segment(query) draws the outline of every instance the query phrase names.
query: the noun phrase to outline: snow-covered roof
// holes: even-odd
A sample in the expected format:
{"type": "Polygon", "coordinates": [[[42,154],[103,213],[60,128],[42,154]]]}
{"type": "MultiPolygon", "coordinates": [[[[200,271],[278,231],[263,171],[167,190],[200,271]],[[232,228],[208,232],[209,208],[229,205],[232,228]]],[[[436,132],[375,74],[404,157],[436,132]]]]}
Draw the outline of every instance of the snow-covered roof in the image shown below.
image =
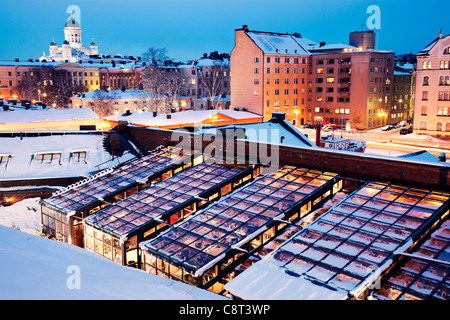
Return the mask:
{"type": "Polygon", "coordinates": [[[420,151],[407,154],[399,156],[401,158],[406,158],[410,160],[416,160],[422,162],[438,163],[442,163],[443,162],[439,160],[439,158],[427,151],[423,150],[424,151],[420,151]]]}
{"type": "MultiPolygon", "coordinates": [[[[287,120],[275,121],[270,120],[266,122],[248,123],[219,126],[216,128],[223,129],[245,129],[246,140],[256,142],[278,144],[290,146],[297,146],[317,148],[318,147],[301,132],[287,120]]],[[[207,127],[203,131],[203,133],[210,133],[214,134],[216,129],[207,127]]]]}
{"type": "Polygon", "coordinates": [[[61,62],[48,62],[34,61],[30,62],[29,60],[18,61],[6,60],[0,60],[0,66],[4,66],[25,67],[46,67],[44,66],[50,67],[54,67],[59,65],[63,63],[61,62]]]}
{"type": "MultiPolygon", "coordinates": [[[[167,114],[158,114],[155,118],[152,112],[137,111],[131,112],[131,115],[126,116],[122,115],[118,115],[107,117],[106,120],[117,121],[127,121],[131,124],[155,127],[173,126],[180,125],[192,125],[199,124],[204,121],[209,119],[215,115],[220,114],[233,119],[240,120],[262,118],[260,115],[245,111],[225,110],[200,110],[196,111],[192,110],[171,113],[171,118],[167,119],[167,114]]],[[[219,125],[222,119],[217,119],[215,124],[219,125]]]]}
{"type": "Polygon", "coordinates": [[[79,177],[101,169],[112,167],[133,157],[131,154],[127,153],[113,161],[109,161],[113,157],[103,148],[103,136],[99,134],[66,134],[64,135],[38,136],[36,137],[0,137],[0,154],[10,155],[8,162],[6,166],[0,166],[0,180],[12,180],[58,178],[73,177],[79,177]],[[61,153],[61,158],[49,164],[32,162],[32,155],[44,153],[61,153]],[[75,162],[71,158],[71,153],[82,151],[86,151],[86,161],[75,162]]]}
{"type": "Polygon", "coordinates": [[[443,215],[449,204],[449,194],[438,190],[429,190],[391,183],[369,182],[360,187],[280,245],[273,251],[244,271],[226,285],[226,289],[234,295],[244,299],[346,299],[350,297],[361,298],[382,273],[395,263],[393,256],[406,252],[428,231],[432,221],[443,215]]]}
{"type": "MultiPolygon", "coordinates": [[[[4,226],[0,226],[0,238],[2,242],[0,253],[0,271],[4,276],[0,277],[0,298],[4,300],[86,300],[213,300],[222,300],[226,298],[205,290],[197,288],[177,281],[164,278],[135,269],[122,266],[76,246],[33,235],[4,226]],[[70,277],[76,277],[77,274],[81,276],[80,282],[81,288],[71,287],[70,277]]],[[[74,285],[78,282],[74,281],[74,285]]]]}
{"type": "Polygon", "coordinates": [[[84,93],[84,97],[78,97],[76,96],[72,99],[79,99],[88,100],[95,99],[97,94],[102,91],[102,97],[110,97],[116,99],[136,99],[149,98],[154,95],[149,91],[143,90],[131,89],[129,90],[113,90],[109,91],[101,90],[94,90],[84,93]]]}
{"type": "MultiPolygon", "coordinates": [[[[213,100],[216,101],[231,101],[231,95],[225,95],[224,97],[222,96],[215,96],[213,100]]],[[[211,99],[208,97],[202,97],[204,98],[192,99],[195,101],[207,101],[211,99]]]]}
{"type": "Polygon", "coordinates": [[[318,51],[340,50],[347,49],[357,50],[358,48],[354,46],[348,44],[342,43],[339,43],[335,44],[326,44],[322,46],[319,45],[311,48],[311,50],[318,51]]]}
{"type": "Polygon", "coordinates": [[[33,123],[42,122],[65,121],[78,120],[99,119],[99,117],[92,109],[88,108],[75,108],[71,109],[63,109],[25,110],[16,110],[0,111],[0,124],[33,123]]]}
{"type": "Polygon", "coordinates": [[[304,277],[296,277],[281,270],[279,266],[264,259],[254,264],[232,280],[226,284],[226,290],[239,297],[245,300],[345,300],[348,293],[341,289],[337,289],[326,286],[322,286],[304,277]]]}
{"type": "Polygon", "coordinates": [[[319,45],[317,43],[305,38],[299,36],[295,36],[290,34],[286,34],[266,32],[252,31],[245,32],[265,54],[273,54],[277,53],[284,54],[309,54],[309,49],[319,45]]]}
{"type": "Polygon", "coordinates": [[[450,35],[448,35],[441,38],[439,37],[436,38],[432,41],[424,48],[416,55],[419,56],[428,55],[430,52],[435,46],[439,41],[441,41],[450,36],[450,35]]]}

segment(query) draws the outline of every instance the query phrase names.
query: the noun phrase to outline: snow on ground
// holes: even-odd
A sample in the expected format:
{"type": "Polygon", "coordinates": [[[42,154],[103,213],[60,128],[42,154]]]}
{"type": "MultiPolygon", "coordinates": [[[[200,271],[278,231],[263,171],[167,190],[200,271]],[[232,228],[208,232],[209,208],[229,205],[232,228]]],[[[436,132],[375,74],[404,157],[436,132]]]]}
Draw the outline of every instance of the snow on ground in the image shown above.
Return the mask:
{"type": "Polygon", "coordinates": [[[0,206],[0,299],[41,300],[61,300],[96,299],[111,300],[116,299],[189,300],[193,299],[208,300],[225,298],[202,289],[147,273],[141,270],[125,267],[76,246],[37,236],[40,223],[40,213],[39,198],[33,198],[18,202],[13,205],[5,207],[0,206]],[[75,287],[79,282],[80,288],[75,287]],[[12,227],[20,229],[15,231],[12,227]]]}
{"type": "Polygon", "coordinates": [[[17,229],[30,234],[37,234],[39,231],[39,226],[41,222],[41,218],[40,215],[41,211],[39,203],[40,198],[30,198],[18,202],[10,206],[4,207],[0,206],[0,225],[17,229]]]}

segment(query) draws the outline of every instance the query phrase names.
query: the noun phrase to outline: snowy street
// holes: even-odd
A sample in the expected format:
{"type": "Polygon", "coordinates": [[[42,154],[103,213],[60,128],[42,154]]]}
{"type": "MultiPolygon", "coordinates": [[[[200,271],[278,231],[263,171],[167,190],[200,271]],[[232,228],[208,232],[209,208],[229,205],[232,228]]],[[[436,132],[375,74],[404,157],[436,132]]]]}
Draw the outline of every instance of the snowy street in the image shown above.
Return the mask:
{"type": "MultiPolygon", "coordinates": [[[[413,133],[405,135],[400,135],[400,128],[396,128],[388,131],[383,131],[380,129],[375,129],[366,131],[356,132],[355,133],[343,131],[342,136],[345,138],[363,140],[367,141],[367,148],[365,152],[366,153],[397,156],[418,151],[425,150],[438,157],[441,152],[445,152],[448,158],[450,154],[450,140],[446,140],[433,137],[426,135],[420,135],[413,133]]],[[[308,135],[308,138],[315,143],[315,129],[308,129],[300,128],[299,130],[303,133],[308,135]]],[[[334,137],[341,137],[341,131],[339,130],[334,130],[334,137]]],[[[332,131],[322,131],[320,136],[324,136],[332,134],[332,131]]]]}

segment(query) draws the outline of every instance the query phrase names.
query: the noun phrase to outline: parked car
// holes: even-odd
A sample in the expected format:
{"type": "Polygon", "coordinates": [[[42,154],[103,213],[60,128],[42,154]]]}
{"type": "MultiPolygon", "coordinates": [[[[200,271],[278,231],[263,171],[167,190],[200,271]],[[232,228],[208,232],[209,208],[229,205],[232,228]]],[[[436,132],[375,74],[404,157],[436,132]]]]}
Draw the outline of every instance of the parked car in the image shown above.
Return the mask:
{"type": "Polygon", "coordinates": [[[408,128],[404,128],[404,127],[400,130],[400,134],[402,135],[409,134],[413,132],[413,128],[412,126],[408,128]]]}
{"type": "Polygon", "coordinates": [[[387,126],[382,127],[382,131],[388,131],[394,129],[394,126],[390,125],[385,125],[387,126]]]}

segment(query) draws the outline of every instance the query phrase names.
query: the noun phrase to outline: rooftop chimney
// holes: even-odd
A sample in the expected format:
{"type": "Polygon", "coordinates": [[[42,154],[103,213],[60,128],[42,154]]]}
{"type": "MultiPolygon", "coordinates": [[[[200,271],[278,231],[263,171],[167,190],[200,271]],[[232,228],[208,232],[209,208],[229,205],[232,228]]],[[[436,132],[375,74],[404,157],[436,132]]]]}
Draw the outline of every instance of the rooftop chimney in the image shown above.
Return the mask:
{"type": "Polygon", "coordinates": [[[285,120],[285,116],[286,114],[282,112],[272,112],[272,119],[270,121],[275,123],[279,123],[285,120]]]}
{"type": "Polygon", "coordinates": [[[369,31],[363,31],[357,32],[359,31],[351,32],[349,35],[349,45],[351,45],[362,49],[363,50],[371,50],[375,49],[375,33],[371,30],[369,31]]]}

